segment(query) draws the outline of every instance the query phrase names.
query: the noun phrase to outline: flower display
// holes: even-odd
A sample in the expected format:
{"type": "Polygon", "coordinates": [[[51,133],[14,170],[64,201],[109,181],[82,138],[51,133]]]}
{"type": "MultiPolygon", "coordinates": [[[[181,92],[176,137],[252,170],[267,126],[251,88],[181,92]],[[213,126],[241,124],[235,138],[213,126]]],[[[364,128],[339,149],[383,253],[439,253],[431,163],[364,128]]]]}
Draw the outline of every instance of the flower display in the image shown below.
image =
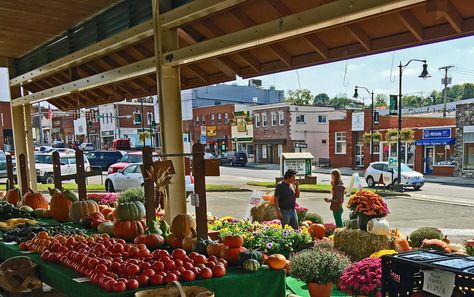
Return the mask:
{"type": "Polygon", "coordinates": [[[397,254],[398,252],[394,250],[381,250],[379,251],[374,253],[370,255],[370,258],[380,258],[385,255],[390,255],[397,254]]]}
{"type": "Polygon", "coordinates": [[[326,230],[325,232],[325,236],[328,237],[334,234],[334,230],[337,228],[336,224],[332,223],[325,223],[324,226],[326,230]]]}
{"type": "Polygon", "coordinates": [[[90,193],[88,194],[87,195],[87,199],[90,199],[96,201],[98,204],[109,205],[116,203],[118,199],[119,195],[116,193],[90,193]]]}
{"type": "Polygon", "coordinates": [[[381,262],[381,258],[366,258],[349,266],[342,274],[339,280],[339,289],[351,295],[361,295],[381,297],[381,292],[380,292],[382,273],[381,262]]]}
{"type": "Polygon", "coordinates": [[[382,197],[375,193],[370,191],[362,190],[358,190],[355,194],[351,196],[347,204],[347,207],[355,212],[374,217],[386,217],[389,213],[388,207],[382,197]]]}
{"type": "Polygon", "coordinates": [[[474,239],[470,239],[472,240],[467,240],[464,245],[465,246],[465,250],[468,255],[473,256],[474,256],[474,239]]]}
{"type": "Polygon", "coordinates": [[[306,214],[308,211],[308,209],[299,205],[296,202],[295,208],[296,214],[297,212],[298,221],[301,222],[305,219],[306,214]]]}
{"type": "Polygon", "coordinates": [[[445,252],[451,252],[451,251],[447,243],[441,240],[437,239],[424,239],[420,248],[423,249],[432,249],[445,252]]]}

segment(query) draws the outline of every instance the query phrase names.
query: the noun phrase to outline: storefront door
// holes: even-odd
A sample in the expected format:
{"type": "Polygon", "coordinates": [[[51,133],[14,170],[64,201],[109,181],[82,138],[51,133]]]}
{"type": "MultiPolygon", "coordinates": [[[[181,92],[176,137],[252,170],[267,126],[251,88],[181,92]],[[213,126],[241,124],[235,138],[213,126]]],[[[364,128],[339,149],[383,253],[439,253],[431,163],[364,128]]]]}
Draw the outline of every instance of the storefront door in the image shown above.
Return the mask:
{"type": "Polygon", "coordinates": [[[364,166],[364,162],[363,147],[364,146],[362,143],[358,143],[356,144],[355,155],[355,166],[358,167],[362,167],[364,166]]]}
{"type": "Polygon", "coordinates": [[[426,174],[431,174],[433,173],[434,147],[427,147],[429,146],[425,147],[424,162],[425,175],[426,174]]]}

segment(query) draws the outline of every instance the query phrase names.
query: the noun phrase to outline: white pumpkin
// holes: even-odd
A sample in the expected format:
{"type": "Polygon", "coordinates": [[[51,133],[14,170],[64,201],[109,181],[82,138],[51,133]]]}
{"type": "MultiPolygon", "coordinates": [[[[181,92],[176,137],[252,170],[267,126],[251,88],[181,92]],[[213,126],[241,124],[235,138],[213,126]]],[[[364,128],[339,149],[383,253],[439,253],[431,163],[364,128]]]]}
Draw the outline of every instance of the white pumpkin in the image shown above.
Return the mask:
{"type": "Polygon", "coordinates": [[[389,236],[390,234],[390,227],[388,221],[382,218],[374,218],[369,221],[367,225],[367,232],[368,232],[375,235],[384,236],[389,236]]]}

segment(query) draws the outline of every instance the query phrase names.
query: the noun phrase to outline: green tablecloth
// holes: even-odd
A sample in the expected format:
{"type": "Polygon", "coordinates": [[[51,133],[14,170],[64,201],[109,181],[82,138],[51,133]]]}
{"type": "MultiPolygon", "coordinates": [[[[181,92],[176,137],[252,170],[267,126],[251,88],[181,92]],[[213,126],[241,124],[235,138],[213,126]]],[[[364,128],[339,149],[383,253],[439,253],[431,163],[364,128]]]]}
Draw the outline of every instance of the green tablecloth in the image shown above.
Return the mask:
{"type": "MultiPolygon", "coordinates": [[[[202,286],[214,291],[216,297],[240,297],[244,296],[249,297],[285,297],[285,275],[284,270],[271,270],[265,266],[256,273],[246,273],[238,269],[230,269],[224,277],[205,280],[199,280],[186,284],[202,286]]],[[[20,255],[26,255],[39,264],[40,277],[43,282],[70,297],[109,297],[133,297],[135,291],[128,291],[120,293],[114,293],[108,292],[89,282],[83,283],[79,283],[73,280],[81,275],[71,270],[58,264],[42,262],[39,254],[20,253],[17,245],[6,245],[0,241],[0,258],[5,259],[20,255]]],[[[147,287],[144,289],[149,289],[154,287],[147,287]]]]}

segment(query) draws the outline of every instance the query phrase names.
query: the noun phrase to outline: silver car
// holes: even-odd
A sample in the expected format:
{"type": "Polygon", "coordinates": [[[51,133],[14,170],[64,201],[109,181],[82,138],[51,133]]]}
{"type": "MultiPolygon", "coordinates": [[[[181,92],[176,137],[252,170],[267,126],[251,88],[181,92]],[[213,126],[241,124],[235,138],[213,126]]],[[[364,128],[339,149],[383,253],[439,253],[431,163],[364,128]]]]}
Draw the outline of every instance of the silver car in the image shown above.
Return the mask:
{"type": "MultiPolygon", "coordinates": [[[[388,168],[388,162],[374,162],[369,165],[365,171],[364,177],[369,187],[374,187],[378,184],[392,184],[394,185],[398,183],[398,173],[397,168],[394,168],[392,173],[392,170],[388,168]]],[[[401,184],[405,187],[412,187],[418,190],[424,185],[425,181],[423,174],[413,170],[407,165],[402,163],[401,166],[401,184]]]]}

